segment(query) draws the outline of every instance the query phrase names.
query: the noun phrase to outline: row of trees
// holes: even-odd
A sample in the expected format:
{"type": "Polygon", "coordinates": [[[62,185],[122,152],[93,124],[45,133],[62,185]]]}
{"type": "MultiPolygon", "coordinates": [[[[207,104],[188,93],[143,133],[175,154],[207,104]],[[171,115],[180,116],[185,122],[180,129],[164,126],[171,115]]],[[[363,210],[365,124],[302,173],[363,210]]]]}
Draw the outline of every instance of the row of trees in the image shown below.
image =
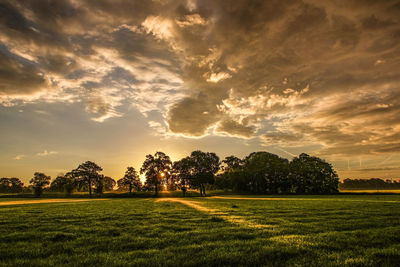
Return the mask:
{"type": "Polygon", "coordinates": [[[243,160],[233,156],[227,157],[224,161],[223,173],[218,176],[216,183],[219,188],[229,188],[238,191],[244,191],[258,193],[333,193],[338,192],[338,186],[339,180],[337,175],[330,164],[321,159],[303,153],[291,161],[267,152],[254,152],[247,156],[243,160]]]}
{"type": "Polygon", "coordinates": [[[356,190],[360,189],[375,190],[383,190],[400,189],[400,182],[397,181],[387,180],[386,181],[378,178],[372,178],[370,179],[345,179],[339,186],[340,189],[346,190],[356,190]]]}
{"type": "MultiPolygon", "coordinates": [[[[88,191],[90,196],[94,193],[101,194],[105,191],[112,191],[117,184],[115,180],[108,176],[106,176],[100,173],[103,169],[95,163],[90,161],[86,161],[78,166],[77,168],[69,172],[64,175],[59,175],[56,179],[51,182],[49,190],[54,191],[64,191],[68,196],[75,190],[82,192],[83,191],[88,191]]],[[[124,184],[121,178],[118,182],[122,189],[124,184]]],[[[131,168],[129,166],[128,170],[131,168]]]]}
{"type": "Polygon", "coordinates": [[[18,193],[22,192],[24,188],[24,184],[23,183],[19,178],[0,178],[0,193],[18,193]]]}
{"type": "Polygon", "coordinates": [[[162,152],[156,152],[155,155],[147,155],[140,171],[141,174],[144,173],[146,177],[145,187],[154,187],[156,196],[160,187],[163,187],[169,190],[175,190],[179,188],[185,193],[188,188],[193,189],[199,189],[202,196],[206,196],[206,184],[214,184],[215,174],[218,172],[220,164],[219,157],[214,153],[198,151],[193,151],[191,155],[173,163],[172,163],[168,155],[162,152]]]}
{"type": "MultiPolygon", "coordinates": [[[[48,190],[55,191],[63,191],[69,196],[74,190],[100,194],[106,191],[112,191],[117,184],[120,191],[155,191],[156,196],[161,189],[174,190],[181,189],[184,195],[188,189],[199,190],[202,196],[206,196],[206,188],[231,189],[235,191],[261,193],[333,193],[338,191],[339,178],[330,164],[321,159],[302,154],[291,161],[267,152],[254,152],[243,159],[232,156],[227,157],[221,161],[215,153],[196,150],[186,157],[174,162],[164,152],[157,152],[153,155],[147,155],[140,170],[140,174],[144,174],[146,178],[145,184],[141,183],[138,172],[132,167],[128,167],[123,177],[117,181],[100,173],[103,169],[95,163],[90,161],[85,162],[66,174],[58,176],[50,184],[51,178],[43,173],[35,173],[30,182],[35,194],[40,197],[44,188],[50,185],[48,190]]],[[[15,186],[7,185],[10,191],[15,190],[15,186]]],[[[13,178],[9,178],[9,184],[13,178]]],[[[18,183],[13,179],[14,184],[18,183]]]]}

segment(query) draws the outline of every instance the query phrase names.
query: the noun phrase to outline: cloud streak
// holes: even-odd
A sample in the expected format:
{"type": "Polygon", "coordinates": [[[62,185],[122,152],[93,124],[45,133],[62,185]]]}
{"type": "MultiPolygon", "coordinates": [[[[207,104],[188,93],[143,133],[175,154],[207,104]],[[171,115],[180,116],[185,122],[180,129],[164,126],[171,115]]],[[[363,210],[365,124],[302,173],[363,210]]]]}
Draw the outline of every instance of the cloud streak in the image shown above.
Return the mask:
{"type": "Polygon", "coordinates": [[[14,157],[14,160],[20,160],[24,158],[26,156],[24,155],[18,155],[14,157]]]}
{"type": "Polygon", "coordinates": [[[35,155],[37,156],[42,157],[58,154],[58,152],[54,151],[49,151],[45,150],[42,152],[40,152],[35,155]]]}

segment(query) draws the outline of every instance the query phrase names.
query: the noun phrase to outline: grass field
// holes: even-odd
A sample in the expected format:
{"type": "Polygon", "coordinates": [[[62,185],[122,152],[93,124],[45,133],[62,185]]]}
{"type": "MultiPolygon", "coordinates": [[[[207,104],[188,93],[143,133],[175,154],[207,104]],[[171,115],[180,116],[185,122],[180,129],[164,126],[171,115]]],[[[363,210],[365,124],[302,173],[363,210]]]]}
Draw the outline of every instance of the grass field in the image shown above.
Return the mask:
{"type": "Polygon", "coordinates": [[[140,198],[110,199],[106,201],[90,201],[26,204],[30,199],[0,198],[0,266],[110,265],[115,266],[137,265],[186,266],[208,265],[293,266],[397,266],[400,262],[400,195],[338,195],[334,196],[226,196],[206,198],[140,198]]]}

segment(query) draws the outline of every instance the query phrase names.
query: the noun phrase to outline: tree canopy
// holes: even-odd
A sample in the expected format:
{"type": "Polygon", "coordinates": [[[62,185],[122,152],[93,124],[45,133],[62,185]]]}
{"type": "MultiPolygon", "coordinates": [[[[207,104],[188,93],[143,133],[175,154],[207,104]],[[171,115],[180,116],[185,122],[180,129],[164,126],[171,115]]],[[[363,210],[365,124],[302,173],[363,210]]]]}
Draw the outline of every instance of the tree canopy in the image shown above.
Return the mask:
{"type": "Polygon", "coordinates": [[[216,184],[223,188],[230,188],[237,191],[247,191],[257,193],[334,193],[338,191],[338,186],[339,180],[337,175],[330,164],[316,157],[311,157],[306,154],[302,154],[290,161],[268,152],[254,152],[246,156],[244,160],[240,161],[231,157],[227,158],[222,162],[229,162],[225,168],[223,173],[218,176],[216,184]]]}
{"type": "Polygon", "coordinates": [[[290,163],[290,178],[293,182],[293,184],[297,193],[331,193],[338,192],[339,179],[331,164],[317,157],[312,157],[304,153],[302,153],[297,157],[293,159],[290,163]]]}
{"type": "Polygon", "coordinates": [[[4,178],[0,178],[0,192],[3,193],[18,193],[22,192],[24,185],[22,181],[18,178],[12,177],[14,178],[8,178],[2,177],[4,178]]]}
{"type": "Polygon", "coordinates": [[[201,196],[206,196],[206,184],[214,184],[214,175],[218,172],[220,164],[219,158],[215,153],[209,152],[204,152],[197,150],[191,153],[189,162],[191,166],[191,175],[189,180],[189,185],[193,188],[199,188],[201,196]]]}
{"type": "Polygon", "coordinates": [[[97,189],[100,185],[99,181],[103,179],[102,175],[100,173],[103,169],[95,163],[90,161],[86,161],[78,166],[77,168],[71,171],[72,174],[75,178],[78,183],[83,183],[87,185],[89,191],[89,195],[92,195],[92,188],[95,184],[97,189]]]}
{"type": "Polygon", "coordinates": [[[35,194],[37,197],[41,196],[44,187],[50,184],[51,177],[39,172],[35,172],[34,175],[34,176],[30,181],[34,189],[35,194]]]}
{"type": "Polygon", "coordinates": [[[168,178],[170,169],[171,169],[172,163],[169,156],[162,152],[155,152],[154,156],[150,154],[146,156],[146,158],[141,167],[140,172],[142,174],[144,173],[146,177],[146,184],[151,187],[154,187],[155,191],[155,195],[158,195],[159,187],[161,184],[166,182],[168,178]]]}
{"type": "Polygon", "coordinates": [[[118,187],[121,191],[121,189],[125,189],[129,190],[129,193],[132,193],[132,190],[140,191],[142,185],[140,180],[139,177],[139,176],[134,167],[127,167],[127,169],[123,178],[122,178],[117,181],[118,187]]]}
{"type": "Polygon", "coordinates": [[[112,191],[116,185],[116,181],[112,178],[108,176],[104,176],[103,181],[104,191],[112,191]]]}
{"type": "Polygon", "coordinates": [[[192,162],[190,157],[186,157],[174,162],[172,168],[171,172],[173,181],[180,187],[185,197],[185,195],[188,186],[190,185],[190,181],[192,178],[192,162]]]}

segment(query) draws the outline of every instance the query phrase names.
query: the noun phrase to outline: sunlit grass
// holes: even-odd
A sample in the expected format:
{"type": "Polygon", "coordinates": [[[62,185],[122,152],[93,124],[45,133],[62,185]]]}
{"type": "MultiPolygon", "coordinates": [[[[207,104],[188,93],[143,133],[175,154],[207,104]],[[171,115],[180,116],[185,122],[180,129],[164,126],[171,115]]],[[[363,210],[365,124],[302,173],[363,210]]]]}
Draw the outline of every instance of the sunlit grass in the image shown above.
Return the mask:
{"type": "MultiPolygon", "coordinates": [[[[186,199],[210,210],[219,211],[213,214],[193,208],[178,202],[159,201],[148,198],[111,199],[106,201],[37,204],[0,207],[0,265],[10,266],[103,265],[118,266],[134,265],[138,266],[171,265],[177,266],[226,265],[275,266],[279,265],[344,266],[379,266],[396,265],[400,259],[400,196],[394,195],[370,196],[371,195],[349,196],[285,196],[285,198],[296,197],[305,200],[278,200],[191,198],[186,199]],[[257,225],[269,226],[264,228],[253,228],[242,221],[257,225]],[[230,216],[236,220],[229,221],[223,216],[230,216]]],[[[10,199],[1,199],[1,201],[15,201],[15,197],[10,199]]]]}

